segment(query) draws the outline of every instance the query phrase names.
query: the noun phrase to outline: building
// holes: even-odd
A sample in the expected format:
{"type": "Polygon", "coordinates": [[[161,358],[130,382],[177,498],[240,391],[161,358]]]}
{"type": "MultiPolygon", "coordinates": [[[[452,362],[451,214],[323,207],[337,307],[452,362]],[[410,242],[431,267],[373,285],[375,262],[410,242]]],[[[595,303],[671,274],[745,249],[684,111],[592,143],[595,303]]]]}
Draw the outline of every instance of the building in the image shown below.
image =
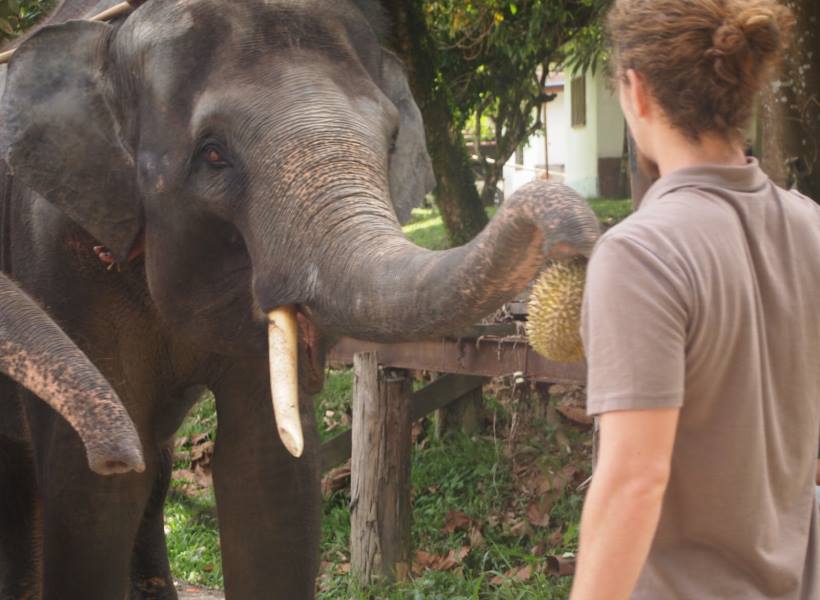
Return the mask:
{"type": "Polygon", "coordinates": [[[549,78],[545,92],[556,95],[554,100],[546,104],[545,131],[540,131],[506,163],[504,171],[504,191],[505,197],[535,177],[543,177],[545,169],[549,170],[551,179],[564,182],[585,197],[618,197],[623,195],[621,169],[624,152],[625,123],[617,98],[608,85],[606,75],[599,70],[594,74],[590,72],[580,76],[567,78],[562,74],[549,78]]]}

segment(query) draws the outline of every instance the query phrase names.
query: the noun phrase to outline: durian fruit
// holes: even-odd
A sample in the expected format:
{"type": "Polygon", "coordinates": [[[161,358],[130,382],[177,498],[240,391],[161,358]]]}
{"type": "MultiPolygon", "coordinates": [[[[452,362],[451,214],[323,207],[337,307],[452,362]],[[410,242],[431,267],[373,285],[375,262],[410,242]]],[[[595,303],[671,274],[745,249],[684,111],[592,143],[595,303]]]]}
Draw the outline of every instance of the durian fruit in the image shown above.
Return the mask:
{"type": "Polygon", "coordinates": [[[583,350],[580,334],[581,309],[586,270],[585,261],[574,259],[566,261],[556,261],[544,270],[533,287],[528,306],[527,332],[531,346],[540,354],[546,358],[557,362],[574,362],[583,358],[583,350]]]}

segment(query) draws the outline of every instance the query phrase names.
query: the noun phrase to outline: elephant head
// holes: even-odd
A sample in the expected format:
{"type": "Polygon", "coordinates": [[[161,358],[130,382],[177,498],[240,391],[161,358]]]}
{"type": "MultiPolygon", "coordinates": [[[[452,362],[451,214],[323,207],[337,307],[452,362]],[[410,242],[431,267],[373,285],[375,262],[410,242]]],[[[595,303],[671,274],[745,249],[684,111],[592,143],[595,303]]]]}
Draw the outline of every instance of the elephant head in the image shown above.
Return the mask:
{"type": "Polygon", "coordinates": [[[311,0],[149,1],[118,25],[75,21],[44,29],[22,44],[10,65],[3,105],[9,160],[16,175],[111,249],[122,262],[144,231],[147,280],[152,298],[163,317],[189,338],[225,354],[257,354],[265,348],[265,327],[268,323],[274,405],[280,432],[294,455],[302,448],[295,405],[294,343],[302,341],[300,371],[321,353],[310,344],[317,332],[377,340],[415,339],[453,333],[481,318],[526,286],[552,253],[589,253],[599,233],[596,218],[582,199],[568,189],[543,182],[532,184],[508,200],[484,232],[466,246],[436,253],[418,247],[404,237],[399,222],[434,184],[420,115],[397,57],[382,48],[378,21],[361,12],[369,2],[311,0]]]}
{"type": "Polygon", "coordinates": [[[85,446],[90,468],[99,474],[108,475],[134,470],[140,472],[144,470],[141,443],[133,423],[114,391],[88,359],[41,309],[4,275],[0,275],[0,370],[39,396],[67,420],[80,436],[85,446]]]}

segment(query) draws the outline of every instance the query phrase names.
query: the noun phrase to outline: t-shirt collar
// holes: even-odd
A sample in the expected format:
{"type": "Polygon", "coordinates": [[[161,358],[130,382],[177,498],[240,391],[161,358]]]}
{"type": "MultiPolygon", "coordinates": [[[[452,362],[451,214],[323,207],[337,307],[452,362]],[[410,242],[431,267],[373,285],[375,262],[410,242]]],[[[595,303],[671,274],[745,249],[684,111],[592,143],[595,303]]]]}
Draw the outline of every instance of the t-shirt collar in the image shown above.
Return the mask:
{"type": "Polygon", "coordinates": [[[746,165],[726,165],[708,164],[678,169],[657,180],[647,191],[640,205],[642,207],[677,189],[688,187],[728,189],[739,192],[753,192],[758,190],[768,183],[769,177],[762,171],[756,158],[748,157],[746,165]]]}

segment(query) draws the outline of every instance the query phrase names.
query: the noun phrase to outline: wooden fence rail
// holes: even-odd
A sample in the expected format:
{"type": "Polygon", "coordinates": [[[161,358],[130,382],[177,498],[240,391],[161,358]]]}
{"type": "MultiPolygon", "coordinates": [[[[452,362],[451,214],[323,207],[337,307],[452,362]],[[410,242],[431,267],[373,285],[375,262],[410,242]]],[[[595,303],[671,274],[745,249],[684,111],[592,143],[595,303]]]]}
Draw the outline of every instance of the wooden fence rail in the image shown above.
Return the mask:
{"type": "Polygon", "coordinates": [[[351,570],[364,584],[380,580],[401,580],[407,575],[411,562],[410,529],[410,462],[412,422],[467,397],[480,395],[483,384],[491,377],[510,375],[549,383],[582,384],[586,378],[584,363],[564,364],[547,361],[534,351],[513,325],[476,326],[466,337],[422,342],[390,344],[371,343],[342,338],[330,352],[330,362],[336,366],[354,364],[353,421],[351,430],[340,434],[323,444],[321,451],[322,471],[328,470],[351,458],[351,570]],[[443,374],[421,390],[411,394],[409,370],[426,370],[443,374]]]}

